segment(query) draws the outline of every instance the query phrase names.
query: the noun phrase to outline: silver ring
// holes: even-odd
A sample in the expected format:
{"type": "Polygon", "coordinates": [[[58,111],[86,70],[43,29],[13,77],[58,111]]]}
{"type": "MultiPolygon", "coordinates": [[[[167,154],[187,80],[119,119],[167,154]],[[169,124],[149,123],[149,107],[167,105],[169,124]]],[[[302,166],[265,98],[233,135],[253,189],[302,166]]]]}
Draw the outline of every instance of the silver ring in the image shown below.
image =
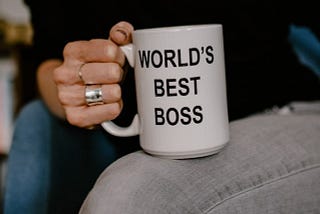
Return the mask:
{"type": "Polygon", "coordinates": [[[78,71],[78,75],[80,79],[84,84],[85,82],[83,78],[82,71],[82,67],[86,64],[84,63],[80,65],[78,71]]]}
{"type": "Polygon", "coordinates": [[[89,86],[86,86],[85,89],[85,99],[88,106],[92,106],[95,105],[104,104],[103,100],[102,91],[101,85],[99,88],[91,89],[90,90],[89,86]]]}

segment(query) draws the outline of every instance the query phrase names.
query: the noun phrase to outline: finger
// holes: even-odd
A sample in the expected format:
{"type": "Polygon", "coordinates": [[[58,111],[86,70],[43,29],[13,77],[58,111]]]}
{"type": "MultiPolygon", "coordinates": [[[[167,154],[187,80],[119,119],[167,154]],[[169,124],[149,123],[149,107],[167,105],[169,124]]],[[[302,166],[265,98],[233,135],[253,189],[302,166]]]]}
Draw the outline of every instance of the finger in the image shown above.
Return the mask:
{"type": "Polygon", "coordinates": [[[89,87],[89,89],[94,89],[99,88],[101,87],[103,103],[108,104],[119,102],[121,99],[121,87],[117,84],[112,84],[108,85],[98,85],[82,86],[78,85],[68,86],[59,86],[59,99],[62,105],[64,106],[71,107],[82,106],[86,106],[87,104],[85,96],[85,92],[86,88],[84,87],[89,87]]]}
{"type": "Polygon", "coordinates": [[[58,89],[58,96],[60,103],[64,106],[80,106],[84,105],[84,97],[85,95],[84,90],[84,86],[79,85],[75,85],[69,86],[71,85],[66,85],[60,84],[62,85],[57,85],[58,89]]]}
{"type": "Polygon", "coordinates": [[[102,122],[115,119],[120,113],[122,109],[123,104],[121,99],[121,101],[115,103],[100,105],[93,106],[89,107],[85,107],[81,106],[81,107],[66,108],[66,112],[67,118],[70,124],[75,125],[81,127],[88,127],[102,123],[102,122]]]}
{"type": "Polygon", "coordinates": [[[106,84],[119,83],[122,79],[123,75],[123,71],[122,67],[118,64],[114,63],[87,63],[80,67],[81,71],[81,78],[85,84],[106,84]]]}
{"type": "Polygon", "coordinates": [[[63,64],[55,69],[54,68],[53,74],[53,78],[54,82],[58,85],[63,84],[70,84],[68,85],[75,84],[81,84],[82,82],[78,72],[81,65],[80,63],[67,63],[67,61],[64,61],[63,64]]]}
{"type": "Polygon", "coordinates": [[[124,45],[130,43],[132,40],[132,33],[134,29],[134,28],[130,23],[123,21],[118,23],[112,27],[109,33],[109,38],[114,42],[119,45],[124,45]]]}
{"type": "Polygon", "coordinates": [[[89,41],[81,41],[71,42],[66,45],[63,51],[64,60],[68,62],[73,65],[78,65],[83,63],[94,62],[112,62],[117,63],[123,66],[125,61],[125,57],[118,46],[110,40],[100,39],[94,39],[89,41]]]}

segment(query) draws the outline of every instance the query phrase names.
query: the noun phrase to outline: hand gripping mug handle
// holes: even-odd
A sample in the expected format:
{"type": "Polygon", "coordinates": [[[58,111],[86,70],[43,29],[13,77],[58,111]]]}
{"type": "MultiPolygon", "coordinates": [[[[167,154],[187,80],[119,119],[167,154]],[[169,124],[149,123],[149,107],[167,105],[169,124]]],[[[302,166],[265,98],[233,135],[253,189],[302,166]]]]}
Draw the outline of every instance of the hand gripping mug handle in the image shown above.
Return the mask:
{"type": "MultiPolygon", "coordinates": [[[[115,124],[114,122],[110,121],[106,121],[102,123],[101,124],[104,129],[109,133],[115,136],[124,137],[128,137],[138,135],[140,132],[140,123],[138,114],[136,114],[133,119],[132,123],[127,127],[121,127],[115,124]]],[[[133,48],[133,44],[129,44],[120,47],[122,51],[123,51],[125,55],[127,60],[131,67],[134,67],[134,59],[133,48]]]]}

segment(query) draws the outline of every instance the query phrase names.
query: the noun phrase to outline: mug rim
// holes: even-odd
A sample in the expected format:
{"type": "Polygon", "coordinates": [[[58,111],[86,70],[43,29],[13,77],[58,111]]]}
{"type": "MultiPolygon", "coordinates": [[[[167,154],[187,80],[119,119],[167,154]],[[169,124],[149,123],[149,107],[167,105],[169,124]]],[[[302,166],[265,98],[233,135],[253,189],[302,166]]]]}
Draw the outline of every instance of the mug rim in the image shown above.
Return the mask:
{"type": "Polygon", "coordinates": [[[218,24],[203,24],[185,25],[167,26],[162,27],[146,28],[141,29],[137,29],[133,31],[134,34],[147,33],[157,33],[162,32],[160,33],[167,32],[173,32],[182,31],[180,30],[186,31],[197,30],[207,28],[218,28],[222,27],[222,24],[216,23],[218,24]]]}

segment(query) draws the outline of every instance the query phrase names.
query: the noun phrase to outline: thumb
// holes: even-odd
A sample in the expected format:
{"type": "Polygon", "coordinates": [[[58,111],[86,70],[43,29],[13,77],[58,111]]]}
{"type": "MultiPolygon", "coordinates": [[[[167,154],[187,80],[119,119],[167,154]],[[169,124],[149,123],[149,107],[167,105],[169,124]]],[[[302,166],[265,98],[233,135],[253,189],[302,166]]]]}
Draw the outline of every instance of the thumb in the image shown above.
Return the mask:
{"type": "Polygon", "coordinates": [[[132,33],[134,29],[134,27],[128,22],[123,21],[119,22],[112,27],[109,33],[109,39],[110,39],[118,45],[124,45],[130,43],[132,40],[132,33]]]}

